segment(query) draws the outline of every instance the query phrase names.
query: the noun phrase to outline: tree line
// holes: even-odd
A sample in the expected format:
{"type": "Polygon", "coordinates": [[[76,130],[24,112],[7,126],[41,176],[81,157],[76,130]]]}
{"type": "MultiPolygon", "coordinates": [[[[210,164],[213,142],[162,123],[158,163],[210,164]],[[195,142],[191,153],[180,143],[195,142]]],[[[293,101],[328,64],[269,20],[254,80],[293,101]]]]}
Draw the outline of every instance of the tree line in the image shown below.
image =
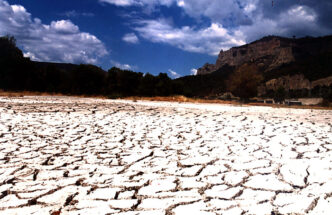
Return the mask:
{"type": "Polygon", "coordinates": [[[139,96],[168,96],[174,94],[181,94],[182,91],[179,85],[171,80],[165,72],[155,76],[148,73],[146,74],[121,69],[114,67],[106,71],[97,66],[86,64],[68,66],[65,69],[61,64],[32,62],[29,58],[24,58],[22,51],[16,47],[16,42],[14,38],[6,36],[0,38],[0,89],[11,91],[31,91],[57,93],[76,95],[106,95],[110,97],[139,96]]]}

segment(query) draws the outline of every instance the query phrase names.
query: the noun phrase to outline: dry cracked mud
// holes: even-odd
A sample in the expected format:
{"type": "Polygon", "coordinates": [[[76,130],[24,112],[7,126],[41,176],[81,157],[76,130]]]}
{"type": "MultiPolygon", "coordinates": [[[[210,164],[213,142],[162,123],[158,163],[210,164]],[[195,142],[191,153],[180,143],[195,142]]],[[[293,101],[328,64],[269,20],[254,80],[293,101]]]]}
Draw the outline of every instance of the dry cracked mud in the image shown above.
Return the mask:
{"type": "Polygon", "coordinates": [[[67,97],[26,97],[16,98],[0,97],[0,214],[91,214],[154,215],[201,214],[205,215],[228,214],[331,214],[332,202],[332,111],[324,110],[281,109],[266,107],[246,107],[226,105],[169,103],[165,102],[121,101],[67,97]]]}

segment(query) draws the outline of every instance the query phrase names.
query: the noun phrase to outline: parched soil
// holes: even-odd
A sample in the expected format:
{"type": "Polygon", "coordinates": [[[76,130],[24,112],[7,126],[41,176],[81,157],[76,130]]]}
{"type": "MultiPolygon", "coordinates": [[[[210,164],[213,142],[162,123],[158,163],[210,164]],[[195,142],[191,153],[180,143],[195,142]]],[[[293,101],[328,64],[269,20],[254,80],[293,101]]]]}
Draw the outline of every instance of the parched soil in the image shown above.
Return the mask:
{"type": "Polygon", "coordinates": [[[331,214],[332,201],[332,110],[293,109],[250,106],[242,107],[229,104],[203,104],[118,100],[67,97],[33,96],[22,97],[0,97],[0,214],[91,214],[156,215],[201,214],[205,215],[230,214],[331,214]]]}

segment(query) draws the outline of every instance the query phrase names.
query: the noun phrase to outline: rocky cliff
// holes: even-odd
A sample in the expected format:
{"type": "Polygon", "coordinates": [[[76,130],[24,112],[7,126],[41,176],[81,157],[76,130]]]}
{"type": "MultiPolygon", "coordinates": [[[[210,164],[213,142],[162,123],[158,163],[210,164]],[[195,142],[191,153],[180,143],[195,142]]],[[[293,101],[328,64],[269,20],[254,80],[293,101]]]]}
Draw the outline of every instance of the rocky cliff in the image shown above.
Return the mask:
{"type": "Polygon", "coordinates": [[[311,82],[307,79],[301,74],[297,74],[299,75],[287,76],[283,76],[279,78],[270,80],[265,83],[267,90],[274,90],[274,91],[281,87],[285,89],[286,90],[308,89],[311,89],[311,82]]]}
{"type": "Polygon", "coordinates": [[[307,79],[301,74],[297,74],[299,75],[287,76],[283,76],[277,79],[273,79],[266,82],[265,86],[267,90],[274,90],[274,91],[281,87],[285,89],[286,90],[290,90],[307,89],[309,90],[314,88],[318,86],[324,87],[324,86],[328,87],[328,86],[332,85],[332,76],[325,78],[317,80],[311,82],[307,79]]]}
{"type": "Polygon", "coordinates": [[[298,75],[294,75],[290,76],[290,75],[280,77],[276,79],[272,79],[266,82],[258,87],[258,96],[260,96],[264,95],[269,91],[276,91],[280,88],[282,88],[287,91],[294,90],[301,90],[305,89],[310,91],[311,90],[315,89],[317,87],[328,87],[332,86],[332,76],[331,76],[313,81],[311,81],[306,78],[305,78],[303,74],[296,74],[298,75]]]}
{"type": "Polygon", "coordinates": [[[264,71],[269,71],[277,68],[280,66],[302,59],[309,56],[314,56],[318,54],[332,51],[332,36],[316,38],[308,37],[306,38],[294,39],[272,36],[266,37],[259,40],[243,46],[231,48],[230,50],[226,51],[221,50],[216,62],[216,64],[206,64],[198,70],[197,74],[202,75],[211,73],[218,70],[226,65],[237,67],[245,63],[254,63],[264,71]]]}

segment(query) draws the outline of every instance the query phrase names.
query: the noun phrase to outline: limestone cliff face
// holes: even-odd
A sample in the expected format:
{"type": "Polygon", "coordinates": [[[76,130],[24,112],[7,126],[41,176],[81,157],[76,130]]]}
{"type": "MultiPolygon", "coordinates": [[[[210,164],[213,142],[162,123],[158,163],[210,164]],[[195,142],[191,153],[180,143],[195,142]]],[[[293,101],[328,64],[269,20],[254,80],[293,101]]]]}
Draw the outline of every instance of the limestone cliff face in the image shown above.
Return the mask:
{"type": "Polygon", "coordinates": [[[277,66],[283,63],[286,63],[294,61],[294,58],[292,52],[292,43],[288,41],[288,44],[281,44],[283,43],[278,37],[274,37],[267,40],[263,40],[256,42],[252,43],[248,45],[231,49],[225,52],[221,51],[216,62],[216,67],[220,68],[226,64],[228,64],[231,66],[238,66],[248,62],[254,62],[262,65],[277,66]]]}
{"type": "Polygon", "coordinates": [[[329,77],[313,81],[311,84],[311,87],[314,88],[318,86],[332,86],[332,76],[329,76],[329,77]]]}
{"type": "Polygon", "coordinates": [[[301,74],[297,74],[299,75],[287,76],[283,76],[277,79],[273,79],[269,81],[267,81],[265,85],[267,90],[272,90],[276,91],[277,89],[281,87],[285,89],[286,90],[308,89],[311,89],[311,82],[307,79],[301,74]]]}
{"type": "Polygon", "coordinates": [[[210,64],[206,63],[203,67],[198,69],[197,72],[197,74],[208,74],[213,72],[217,70],[216,66],[214,64],[210,64]]]}
{"type": "Polygon", "coordinates": [[[266,82],[265,85],[267,90],[276,90],[281,87],[282,87],[286,90],[312,89],[318,86],[331,86],[332,84],[332,76],[317,80],[311,82],[307,79],[301,74],[297,74],[299,75],[287,76],[283,76],[277,79],[273,79],[266,82]]]}
{"type": "Polygon", "coordinates": [[[292,90],[300,90],[305,89],[309,90],[313,89],[318,86],[322,87],[326,86],[327,87],[332,86],[332,76],[317,80],[311,82],[307,79],[301,74],[296,74],[298,75],[288,76],[290,75],[280,77],[276,79],[272,79],[266,82],[262,85],[258,87],[258,94],[259,96],[264,95],[267,91],[271,90],[275,91],[279,89],[279,88],[283,88],[287,91],[292,90]]]}
{"type": "Polygon", "coordinates": [[[260,40],[254,42],[243,46],[232,48],[227,51],[221,51],[215,64],[207,64],[198,70],[198,74],[202,75],[211,73],[221,68],[228,63],[229,66],[238,67],[245,63],[254,63],[265,71],[273,70],[284,64],[287,64],[302,58],[303,56],[314,55],[323,52],[332,51],[332,37],[318,38],[309,38],[293,39],[271,36],[265,37],[260,40]]]}
{"type": "Polygon", "coordinates": [[[215,65],[211,64],[207,67],[206,66],[207,64],[198,70],[198,74],[207,74],[213,72],[227,64],[230,66],[236,67],[248,62],[255,63],[259,66],[267,69],[270,68],[274,68],[284,63],[288,63],[294,61],[294,57],[292,51],[292,47],[293,45],[292,40],[284,40],[278,37],[268,37],[250,44],[239,47],[231,48],[230,50],[226,51],[221,50],[215,65]]]}

